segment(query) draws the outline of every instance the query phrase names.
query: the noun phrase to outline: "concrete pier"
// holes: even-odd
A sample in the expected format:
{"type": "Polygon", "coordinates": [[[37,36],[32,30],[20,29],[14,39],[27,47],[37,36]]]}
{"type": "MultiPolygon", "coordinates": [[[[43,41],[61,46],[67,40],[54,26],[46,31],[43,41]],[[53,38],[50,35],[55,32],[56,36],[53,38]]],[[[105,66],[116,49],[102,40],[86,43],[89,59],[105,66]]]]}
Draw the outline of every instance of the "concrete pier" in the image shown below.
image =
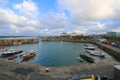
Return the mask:
{"type": "Polygon", "coordinates": [[[24,44],[37,43],[39,42],[38,38],[35,38],[31,39],[12,39],[8,40],[10,39],[6,40],[8,39],[4,40],[0,40],[0,46],[13,45],[24,44]]]}
{"type": "Polygon", "coordinates": [[[100,48],[107,52],[109,52],[107,53],[114,57],[117,61],[120,61],[120,48],[119,48],[109,45],[98,42],[93,42],[91,43],[95,44],[100,48]]]}

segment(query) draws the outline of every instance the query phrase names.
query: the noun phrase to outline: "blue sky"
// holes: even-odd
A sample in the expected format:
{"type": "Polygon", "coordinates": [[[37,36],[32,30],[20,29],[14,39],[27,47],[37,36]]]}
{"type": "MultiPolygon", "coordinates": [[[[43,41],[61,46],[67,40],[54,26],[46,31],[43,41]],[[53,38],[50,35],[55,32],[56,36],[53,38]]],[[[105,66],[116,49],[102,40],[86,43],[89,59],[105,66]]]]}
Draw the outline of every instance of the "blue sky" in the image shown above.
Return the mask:
{"type": "Polygon", "coordinates": [[[120,1],[118,0],[0,0],[0,36],[8,36],[13,35],[22,36],[44,35],[44,36],[49,35],[59,35],[63,32],[70,33],[76,32],[78,34],[92,34],[94,33],[99,34],[104,33],[109,31],[113,31],[120,32],[120,1]]]}

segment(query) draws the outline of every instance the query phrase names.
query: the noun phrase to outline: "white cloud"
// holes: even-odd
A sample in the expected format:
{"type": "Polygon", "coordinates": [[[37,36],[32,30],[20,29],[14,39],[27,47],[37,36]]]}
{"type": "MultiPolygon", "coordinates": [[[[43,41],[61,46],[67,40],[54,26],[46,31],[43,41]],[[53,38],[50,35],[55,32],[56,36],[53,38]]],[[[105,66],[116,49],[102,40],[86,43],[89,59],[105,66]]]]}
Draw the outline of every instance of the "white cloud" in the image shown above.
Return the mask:
{"type": "Polygon", "coordinates": [[[54,28],[52,29],[57,28],[65,27],[67,24],[67,18],[64,13],[57,12],[51,11],[53,12],[49,12],[47,13],[42,15],[41,20],[41,21],[44,25],[45,26],[48,28],[54,28]]]}
{"type": "MultiPolygon", "coordinates": [[[[112,30],[119,31],[120,9],[120,1],[118,0],[57,0],[58,2],[54,9],[46,11],[48,13],[43,13],[38,9],[41,9],[37,3],[33,2],[35,0],[23,0],[23,2],[13,5],[13,9],[9,8],[5,9],[6,8],[0,8],[0,28],[2,31],[0,34],[4,33],[2,32],[8,32],[8,34],[12,32],[19,34],[23,34],[30,33],[30,35],[33,34],[37,34],[56,35],[62,33],[60,32],[65,32],[69,33],[74,32],[81,34],[82,33],[89,33],[94,32],[92,33],[104,32],[110,30],[112,30]],[[103,22],[107,20],[109,21],[107,22],[103,22]],[[6,31],[6,28],[10,30],[8,30],[6,31]],[[117,21],[118,23],[115,22],[117,21]],[[115,28],[117,29],[114,29],[115,28]]],[[[5,4],[7,4],[6,2],[5,4]]]]}
{"type": "Polygon", "coordinates": [[[19,4],[17,4],[13,7],[17,10],[19,10],[19,13],[29,18],[36,18],[38,15],[38,11],[39,13],[38,8],[34,2],[30,0],[23,0],[23,3],[19,4]]]}
{"type": "Polygon", "coordinates": [[[13,11],[9,9],[5,10],[4,9],[0,9],[0,23],[4,23],[11,24],[12,23],[13,24],[17,24],[22,25],[20,24],[25,24],[26,20],[27,20],[24,16],[20,16],[16,15],[13,11]]]}
{"type": "Polygon", "coordinates": [[[36,30],[35,28],[30,26],[22,27],[18,27],[15,25],[10,25],[10,27],[11,31],[15,31],[16,33],[20,33],[28,31],[33,32],[37,31],[36,30]]]}
{"type": "Polygon", "coordinates": [[[120,20],[120,15],[119,17],[120,11],[120,1],[118,0],[58,0],[58,3],[61,8],[62,6],[63,11],[67,10],[71,13],[69,13],[71,18],[71,20],[69,20],[72,25],[71,24],[72,28],[71,30],[77,30],[77,32],[89,32],[93,31],[98,32],[96,31],[101,32],[105,31],[110,30],[118,26],[119,25],[114,24],[116,23],[116,20],[120,20]],[[109,22],[113,22],[114,25],[110,25],[110,23],[108,27],[108,23],[100,23],[101,20],[109,20],[109,22]]]}
{"type": "Polygon", "coordinates": [[[64,7],[65,7],[65,9],[69,10],[71,12],[71,16],[76,19],[79,20],[99,20],[108,18],[114,15],[115,15],[114,9],[112,7],[112,3],[115,1],[113,0],[58,0],[58,3],[64,7]]]}
{"type": "Polygon", "coordinates": [[[119,27],[115,29],[113,29],[110,31],[120,32],[120,27],[119,27]]]}
{"type": "Polygon", "coordinates": [[[37,6],[30,0],[26,1],[24,0],[23,3],[17,4],[13,7],[16,8],[20,12],[24,11],[24,13],[20,14],[22,13],[15,13],[17,12],[11,9],[6,8],[8,9],[1,9],[0,7],[0,27],[2,26],[2,32],[1,31],[0,33],[1,35],[3,31],[4,33],[5,31],[6,33],[6,28],[10,30],[8,31],[7,32],[8,34],[12,32],[11,31],[15,33],[21,33],[22,35],[22,32],[27,33],[31,32],[32,35],[32,33],[35,34],[38,28],[39,29],[44,28],[41,26],[43,26],[40,22],[38,18],[33,15],[39,16],[35,13],[39,12],[37,10],[37,6]],[[27,16],[31,16],[26,14],[28,13],[29,14],[29,12],[32,16],[33,17],[29,17],[27,16]]]}

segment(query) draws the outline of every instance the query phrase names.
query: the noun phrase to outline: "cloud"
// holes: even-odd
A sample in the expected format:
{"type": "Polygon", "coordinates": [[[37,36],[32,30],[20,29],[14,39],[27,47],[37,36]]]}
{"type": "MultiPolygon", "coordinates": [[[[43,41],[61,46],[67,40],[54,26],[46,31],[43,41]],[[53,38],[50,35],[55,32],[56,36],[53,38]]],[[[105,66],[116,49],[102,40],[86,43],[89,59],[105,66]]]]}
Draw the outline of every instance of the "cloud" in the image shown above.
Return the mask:
{"type": "Polygon", "coordinates": [[[52,11],[50,12],[49,12],[45,14],[42,15],[41,20],[41,21],[44,25],[45,26],[48,28],[54,29],[57,28],[62,28],[66,26],[67,24],[67,18],[64,13],[56,12],[52,11]]]}
{"type": "Polygon", "coordinates": [[[58,4],[63,10],[61,11],[67,11],[65,10],[69,11],[69,12],[71,19],[72,20],[69,20],[72,25],[70,26],[72,26],[72,30],[77,30],[78,32],[82,31],[80,32],[85,32],[92,33],[94,31],[96,34],[98,30],[100,32],[105,32],[106,29],[106,31],[108,30],[112,30],[113,28],[117,28],[116,21],[117,20],[118,22],[120,18],[119,13],[120,15],[120,1],[118,0],[58,0],[58,4]],[[107,20],[106,21],[108,20],[114,23],[114,25],[111,25],[107,23],[101,23],[99,22],[103,20],[107,20]]]}
{"type": "MultiPolygon", "coordinates": [[[[40,35],[38,34],[45,35],[58,35],[63,32],[72,33],[70,32],[75,32],[80,34],[85,33],[102,33],[108,31],[119,31],[120,24],[119,19],[120,21],[120,1],[118,0],[57,0],[56,6],[53,8],[49,10],[42,13],[42,6],[41,9],[37,2],[32,2],[35,0],[22,0],[24,1],[13,5],[12,2],[12,9],[11,7],[7,8],[1,8],[0,6],[0,35],[5,35],[2,33],[6,32],[6,36],[7,34],[12,35],[16,34],[19,35],[40,35]]],[[[10,0],[6,0],[5,5],[9,3],[7,2],[10,0]]]]}
{"type": "Polygon", "coordinates": [[[23,3],[18,4],[14,5],[14,9],[15,7],[18,11],[18,12],[11,9],[4,9],[0,8],[0,27],[2,31],[0,34],[2,34],[2,32],[6,32],[9,36],[9,33],[13,35],[15,35],[15,33],[22,35],[26,35],[26,33],[30,33],[30,31],[32,35],[36,34],[37,29],[42,28],[43,25],[41,24],[37,17],[33,16],[35,15],[39,16],[35,13],[39,12],[37,10],[37,6],[35,6],[35,4],[30,0],[26,1],[24,0],[23,3]],[[29,14],[29,13],[32,15],[29,15],[30,16],[32,17],[28,17],[28,13],[29,14]],[[23,11],[25,13],[20,13],[23,11]],[[7,29],[9,30],[6,30],[7,29]]]}
{"type": "Polygon", "coordinates": [[[19,11],[19,13],[29,18],[36,18],[37,17],[39,12],[38,9],[38,8],[35,3],[31,0],[23,0],[23,3],[14,5],[14,8],[19,11]]]}
{"type": "Polygon", "coordinates": [[[80,19],[85,20],[99,20],[108,18],[115,15],[114,9],[112,7],[112,2],[113,4],[114,0],[58,0],[58,4],[59,4],[64,7],[65,7],[65,9],[69,10],[71,12],[71,16],[76,19],[78,20],[82,20],[80,19]]]}
{"type": "Polygon", "coordinates": [[[20,24],[25,24],[26,20],[27,20],[24,16],[20,16],[16,15],[13,11],[9,9],[5,10],[6,9],[0,9],[0,23],[3,24],[17,24],[22,25],[20,24]]]}

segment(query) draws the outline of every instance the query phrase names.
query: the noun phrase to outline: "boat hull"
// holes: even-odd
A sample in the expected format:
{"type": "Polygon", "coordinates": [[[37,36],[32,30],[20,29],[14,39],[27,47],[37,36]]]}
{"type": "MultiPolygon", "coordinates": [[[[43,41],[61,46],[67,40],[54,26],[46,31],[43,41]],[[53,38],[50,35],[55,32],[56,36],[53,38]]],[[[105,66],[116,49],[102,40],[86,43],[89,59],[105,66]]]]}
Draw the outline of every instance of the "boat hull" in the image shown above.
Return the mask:
{"type": "Polygon", "coordinates": [[[8,57],[8,60],[12,60],[18,57],[19,56],[12,56],[8,57]]]}
{"type": "Polygon", "coordinates": [[[27,60],[35,56],[37,54],[33,53],[29,53],[31,54],[24,55],[22,56],[23,60],[27,60]]]}
{"type": "Polygon", "coordinates": [[[24,50],[19,50],[17,51],[5,53],[1,53],[3,54],[0,56],[4,57],[7,57],[20,53],[24,52],[22,51],[24,50]]]}
{"type": "Polygon", "coordinates": [[[86,52],[87,52],[91,55],[101,57],[105,57],[105,54],[101,52],[89,50],[86,50],[86,52]]]}
{"type": "Polygon", "coordinates": [[[94,63],[94,59],[85,55],[80,55],[81,58],[88,62],[93,63],[94,63]]]}

